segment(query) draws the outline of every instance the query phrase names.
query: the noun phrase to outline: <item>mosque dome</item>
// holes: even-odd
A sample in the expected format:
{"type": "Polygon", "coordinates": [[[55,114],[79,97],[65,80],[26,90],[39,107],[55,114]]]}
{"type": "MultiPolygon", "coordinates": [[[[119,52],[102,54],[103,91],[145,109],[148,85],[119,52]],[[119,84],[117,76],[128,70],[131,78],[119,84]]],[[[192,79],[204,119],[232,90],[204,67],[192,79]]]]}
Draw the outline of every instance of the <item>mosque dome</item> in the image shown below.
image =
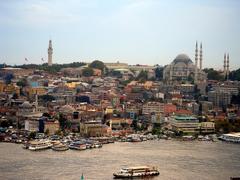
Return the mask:
{"type": "Polygon", "coordinates": [[[24,103],[20,105],[20,107],[25,108],[32,108],[32,105],[27,101],[24,102],[24,103]]]}
{"type": "Polygon", "coordinates": [[[191,59],[190,59],[188,55],[184,54],[181,54],[177,55],[178,56],[174,59],[173,63],[175,64],[180,63],[190,64],[188,63],[193,63],[191,59]]]}

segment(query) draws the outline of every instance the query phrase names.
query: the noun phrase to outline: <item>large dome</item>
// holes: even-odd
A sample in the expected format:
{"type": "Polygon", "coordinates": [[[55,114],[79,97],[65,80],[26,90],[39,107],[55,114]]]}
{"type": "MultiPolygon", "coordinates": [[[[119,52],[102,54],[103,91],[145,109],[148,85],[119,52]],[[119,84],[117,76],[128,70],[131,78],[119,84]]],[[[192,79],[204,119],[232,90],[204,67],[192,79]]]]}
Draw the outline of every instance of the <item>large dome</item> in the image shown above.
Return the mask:
{"type": "Polygon", "coordinates": [[[184,54],[179,54],[174,60],[173,62],[174,64],[179,63],[183,63],[188,64],[189,63],[193,63],[191,59],[190,59],[188,55],[184,54]]]}

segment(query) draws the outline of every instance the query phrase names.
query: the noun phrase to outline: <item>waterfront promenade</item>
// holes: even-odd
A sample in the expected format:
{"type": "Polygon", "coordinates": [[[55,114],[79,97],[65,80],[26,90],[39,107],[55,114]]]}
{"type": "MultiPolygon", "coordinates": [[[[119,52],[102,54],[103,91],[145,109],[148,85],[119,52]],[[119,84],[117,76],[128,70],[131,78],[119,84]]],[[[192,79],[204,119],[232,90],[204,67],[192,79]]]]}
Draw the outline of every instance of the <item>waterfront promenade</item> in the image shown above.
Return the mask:
{"type": "Polygon", "coordinates": [[[21,144],[0,143],[0,152],[1,156],[0,161],[0,179],[69,179],[71,180],[80,179],[82,172],[87,180],[113,180],[112,173],[125,166],[140,165],[153,165],[157,166],[160,172],[160,176],[152,178],[154,180],[168,179],[179,180],[197,179],[206,180],[225,180],[232,176],[240,176],[240,155],[239,151],[240,145],[222,142],[191,141],[187,142],[172,140],[155,140],[153,141],[147,141],[139,143],[123,143],[117,142],[113,144],[106,144],[103,148],[83,151],[75,151],[55,152],[50,149],[48,150],[33,152],[23,149],[21,144]]]}

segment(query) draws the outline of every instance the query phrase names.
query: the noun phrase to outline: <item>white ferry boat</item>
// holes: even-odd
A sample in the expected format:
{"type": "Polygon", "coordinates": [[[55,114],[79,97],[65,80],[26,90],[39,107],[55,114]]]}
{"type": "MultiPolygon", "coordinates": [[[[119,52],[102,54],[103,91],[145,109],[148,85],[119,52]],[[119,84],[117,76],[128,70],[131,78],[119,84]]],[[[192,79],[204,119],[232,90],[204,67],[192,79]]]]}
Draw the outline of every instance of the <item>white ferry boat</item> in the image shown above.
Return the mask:
{"type": "Polygon", "coordinates": [[[40,150],[47,149],[52,147],[52,144],[48,141],[42,140],[40,141],[33,141],[29,142],[29,146],[28,149],[34,151],[40,150]]]}
{"type": "Polygon", "coordinates": [[[240,143],[240,133],[231,133],[227,134],[224,134],[219,137],[219,139],[224,141],[236,143],[240,143]]]}
{"type": "Polygon", "coordinates": [[[138,167],[133,167],[123,168],[118,172],[113,174],[114,177],[117,178],[126,178],[141,177],[152,176],[156,176],[160,174],[158,170],[154,167],[144,166],[136,166],[138,167]]]}

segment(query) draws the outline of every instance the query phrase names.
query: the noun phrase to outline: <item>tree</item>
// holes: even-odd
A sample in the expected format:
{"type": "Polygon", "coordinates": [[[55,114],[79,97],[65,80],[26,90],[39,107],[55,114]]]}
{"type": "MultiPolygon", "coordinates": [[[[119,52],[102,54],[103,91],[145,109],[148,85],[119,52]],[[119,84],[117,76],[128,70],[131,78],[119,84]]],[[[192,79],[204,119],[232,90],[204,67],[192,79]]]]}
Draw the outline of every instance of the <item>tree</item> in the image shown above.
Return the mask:
{"type": "Polygon", "coordinates": [[[231,104],[233,104],[240,105],[240,93],[239,91],[238,95],[233,95],[231,99],[231,104]]]}
{"type": "Polygon", "coordinates": [[[222,81],[224,80],[224,76],[223,75],[222,76],[220,72],[215,70],[212,68],[208,69],[206,67],[203,71],[207,73],[207,77],[209,80],[213,80],[222,81]]]}
{"type": "Polygon", "coordinates": [[[84,69],[83,68],[82,74],[83,76],[88,77],[93,76],[94,72],[92,68],[88,67],[84,69]]]}
{"type": "Polygon", "coordinates": [[[56,132],[55,130],[55,135],[61,136],[62,135],[62,131],[61,130],[57,130],[56,132]]]}
{"type": "Polygon", "coordinates": [[[161,125],[157,123],[154,123],[153,125],[152,134],[159,135],[162,133],[161,129],[161,125]]]}
{"type": "Polygon", "coordinates": [[[105,66],[103,62],[98,60],[96,60],[94,61],[90,64],[89,65],[90,68],[100,69],[103,73],[105,66]]]}
{"type": "Polygon", "coordinates": [[[80,67],[86,64],[82,62],[72,62],[74,63],[62,64],[53,64],[52,66],[48,66],[48,64],[46,63],[40,65],[34,64],[26,64],[17,66],[13,66],[17,68],[30,69],[35,69],[42,70],[46,71],[50,73],[55,73],[59,72],[62,68],[74,67],[72,68],[78,67],[80,67]]]}
{"type": "Polygon", "coordinates": [[[192,72],[190,75],[189,73],[188,79],[187,77],[188,82],[194,83],[194,76],[192,72]]]}
{"type": "Polygon", "coordinates": [[[50,119],[51,117],[51,115],[49,113],[45,112],[41,115],[50,119]]]}
{"type": "Polygon", "coordinates": [[[16,86],[23,87],[27,86],[27,80],[25,78],[20,80],[16,83],[18,85],[16,86]]]}
{"type": "Polygon", "coordinates": [[[236,81],[240,81],[240,68],[234,71],[231,71],[229,75],[229,79],[233,81],[238,80],[236,81]]]}
{"type": "Polygon", "coordinates": [[[163,69],[165,68],[161,67],[157,67],[155,70],[155,74],[157,79],[160,80],[164,79],[163,78],[163,69]]]}
{"type": "Polygon", "coordinates": [[[12,99],[18,99],[19,98],[17,93],[13,93],[13,95],[12,99]]]}
{"type": "Polygon", "coordinates": [[[6,84],[10,84],[12,80],[14,77],[15,76],[11,73],[7,73],[4,78],[6,84]]]}
{"type": "Polygon", "coordinates": [[[63,114],[60,113],[59,115],[59,119],[58,120],[62,131],[64,131],[64,130],[66,126],[67,119],[66,118],[63,114]]]}
{"type": "Polygon", "coordinates": [[[148,74],[147,71],[143,71],[143,69],[138,75],[136,79],[137,80],[141,82],[145,82],[148,78],[148,74]]]}
{"type": "Polygon", "coordinates": [[[46,94],[47,95],[43,95],[38,98],[42,99],[46,104],[46,102],[50,102],[54,100],[55,100],[54,96],[46,94]]]}
{"type": "Polygon", "coordinates": [[[45,134],[48,135],[49,135],[49,129],[46,129],[45,134]]]}
{"type": "Polygon", "coordinates": [[[122,75],[120,71],[119,71],[114,70],[110,72],[110,75],[118,78],[122,78],[122,75]]]}
{"type": "Polygon", "coordinates": [[[36,132],[31,132],[28,137],[30,139],[34,139],[36,136],[36,132]]]}

